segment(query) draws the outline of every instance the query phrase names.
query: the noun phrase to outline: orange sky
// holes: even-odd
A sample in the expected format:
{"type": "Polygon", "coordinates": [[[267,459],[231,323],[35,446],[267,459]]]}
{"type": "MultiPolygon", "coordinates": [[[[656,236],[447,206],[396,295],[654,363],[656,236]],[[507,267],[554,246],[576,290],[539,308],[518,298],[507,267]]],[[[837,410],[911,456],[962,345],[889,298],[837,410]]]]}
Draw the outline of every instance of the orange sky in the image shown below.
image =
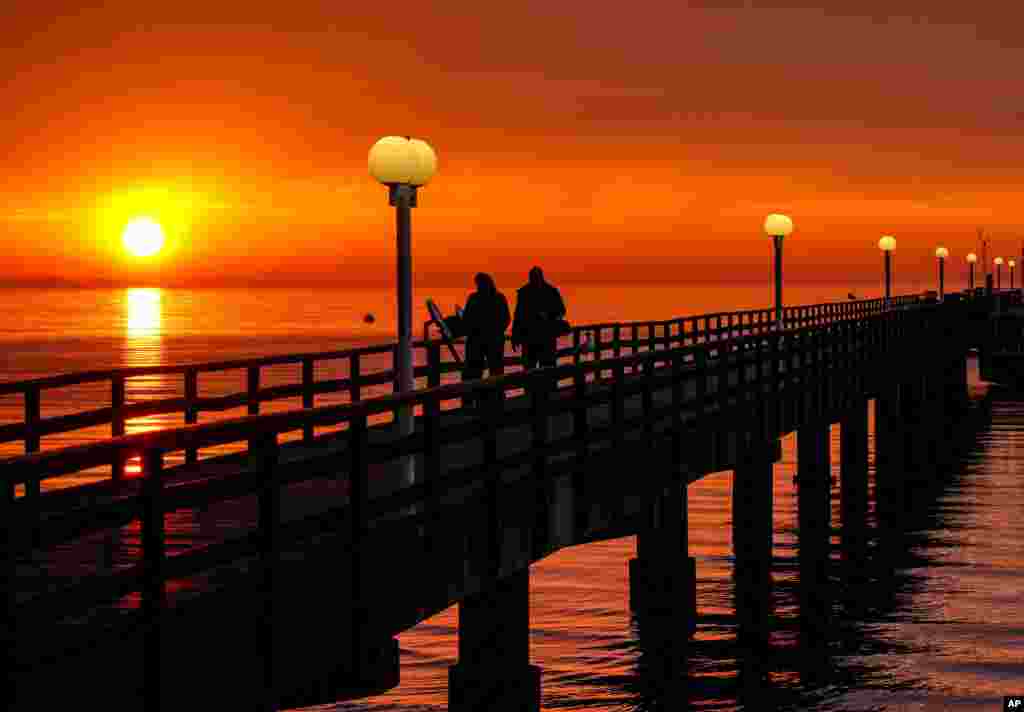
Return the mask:
{"type": "Polygon", "coordinates": [[[379,136],[396,132],[427,138],[439,154],[439,171],[413,214],[416,281],[466,283],[479,268],[518,279],[536,261],[558,281],[763,279],[770,261],[770,243],[759,230],[766,212],[787,211],[797,226],[786,246],[786,280],[874,280],[879,274],[878,236],[895,234],[900,275],[932,274],[934,246],[944,242],[957,265],[976,244],[976,227],[985,227],[998,254],[1020,253],[1024,230],[1017,207],[1024,154],[1022,84],[1024,12],[1013,3],[965,4],[869,0],[841,12],[819,10],[816,3],[716,3],[537,1],[483,5],[441,1],[399,4],[324,2],[174,2],[172,10],[115,0],[94,11],[46,0],[14,4],[1,28],[0,72],[4,81],[0,246],[7,259],[3,282],[53,279],[131,283],[392,283],[394,268],[393,213],[366,168],[366,151],[379,136]],[[171,239],[161,259],[143,263],[124,254],[118,236],[125,214],[163,211],[171,239]]]}

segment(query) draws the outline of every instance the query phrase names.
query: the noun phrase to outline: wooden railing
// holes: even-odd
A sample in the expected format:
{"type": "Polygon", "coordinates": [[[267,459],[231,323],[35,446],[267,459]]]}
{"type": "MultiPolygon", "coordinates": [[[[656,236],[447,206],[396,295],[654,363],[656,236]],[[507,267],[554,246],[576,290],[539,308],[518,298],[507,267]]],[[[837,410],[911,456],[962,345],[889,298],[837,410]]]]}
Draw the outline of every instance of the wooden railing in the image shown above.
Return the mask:
{"type": "MultiPolygon", "coordinates": [[[[452,489],[485,479],[489,504],[496,504],[503,470],[529,465],[537,487],[600,456],[592,447],[620,445],[627,433],[642,428],[651,445],[668,441],[676,465],[682,463],[685,439],[718,418],[734,427],[738,417],[763,435],[778,423],[778,400],[795,389],[827,400],[830,390],[858,383],[873,360],[898,351],[906,339],[924,348],[935,335],[923,317],[945,307],[926,305],[914,310],[884,310],[873,304],[868,308],[795,308],[790,318],[823,323],[774,332],[754,325],[755,333],[714,339],[475,381],[435,386],[408,394],[395,394],[347,404],[252,416],[111,438],[105,441],[0,460],[0,484],[10,489],[19,484],[37,492],[43,480],[138,456],[143,462],[141,487],[112,501],[40,517],[40,503],[52,495],[16,499],[0,496],[0,560],[4,581],[13,582],[13,562],[32,548],[47,548],[98,531],[141,521],[142,559],[131,568],[79,578],[72,586],[16,605],[8,589],[6,619],[28,627],[49,621],[55,610],[64,616],[141,590],[141,610],[152,644],[157,647],[167,601],[166,583],[254,554],[272,577],[281,541],[333,527],[347,527],[352,543],[352,583],[358,588],[361,546],[370,519],[419,504],[420,517],[434,517],[442,497],[452,489]],[[253,494],[259,498],[258,529],[252,534],[168,556],[165,545],[165,514],[253,494]],[[166,455],[231,443],[246,443],[249,467],[233,475],[166,486],[166,455]],[[349,505],[326,516],[282,524],[280,508],[281,487],[296,482],[349,475],[349,505]],[[284,467],[279,464],[282,433],[343,424],[345,448],[324,467],[284,467]],[[425,468],[423,480],[371,501],[367,496],[370,467],[412,454],[422,454],[425,468]],[[423,411],[423,429],[376,446],[369,439],[369,418],[411,405],[423,411]],[[442,445],[483,438],[483,462],[443,472],[440,454],[442,445]],[[443,404],[470,396],[485,405],[469,422],[441,428],[443,404]],[[498,458],[497,443],[500,431],[531,423],[533,439],[524,449],[498,458]],[[550,418],[572,413],[572,433],[551,441],[546,426],[550,418]],[[609,404],[611,423],[598,427],[588,421],[590,406],[609,404]],[[507,409],[506,395],[519,389],[529,394],[530,409],[507,409]],[[615,374],[610,388],[589,389],[586,383],[602,370],[615,374]],[[628,416],[625,401],[640,393],[643,407],[636,416],[628,416]],[[668,390],[669,404],[658,404],[652,393],[668,390]],[[568,379],[572,384],[556,393],[555,385],[568,379]],[[627,379],[628,370],[641,376],[627,379]]],[[[797,408],[809,407],[803,397],[791,399],[797,408]]],[[[494,525],[490,545],[496,548],[499,532],[494,525]]],[[[690,335],[712,334],[711,326],[690,335]]]]}
{"type": "MultiPolygon", "coordinates": [[[[397,343],[335,351],[285,355],[194,364],[149,366],[73,373],[0,384],[0,395],[20,394],[23,401],[23,421],[0,425],[0,443],[23,441],[25,454],[40,451],[41,437],[109,424],[112,438],[125,434],[127,420],[155,415],[182,414],[184,424],[197,424],[200,412],[218,412],[246,406],[248,414],[258,414],[262,403],[301,396],[303,408],[315,407],[316,396],[331,393],[347,394],[349,402],[360,401],[367,387],[390,384],[397,391],[396,367],[397,343]],[[51,417],[42,417],[41,408],[45,391],[89,383],[109,383],[111,401],[104,407],[51,417]],[[131,403],[126,402],[127,383],[130,379],[156,375],[181,377],[184,396],[131,403]],[[203,396],[200,392],[200,374],[244,370],[247,390],[218,396],[203,396]],[[301,381],[270,386],[260,385],[264,368],[301,363],[301,381]],[[315,367],[330,362],[345,364],[344,377],[316,380],[315,367]],[[367,367],[372,358],[390,355],[391,367],[371,373],[367,367]]],[[[767,332],[774,328],[772,309],[712,313],[668,320],[593,324],[574,327],[557,352],[561,361],[569,357],[574,362],[693,344],[767,332]],[[589,354],[580,348],[585,337],[595,345],[589,354]]],[[[883,299],[788,307],[784,311],[785,328],[789,329],[878,314],[886,307],[883,299]]],[[[414,341],[415,376],[429,387],[441,384],[443,375],[460,370],[457,364],[446,359],[439,340],[414,341]]],[[[919,295],[892,298],[891,305],[898,308],[919,302],[919,295]]],[[[124,460],[109,463],[113,479],[119,479],[125,470],[124,460]]],[[[196,463],[199,453],[193,447],[184,451],[185,462],[196,463]]],[[[507,354],[506,365],[517,367],[520,359],[507,354]]],[[[313,439],[313,428],[304,428],[304,439],[313,439]]],[[[29,497],[37,494],[34,483],[26,492],[29,497]]]]}

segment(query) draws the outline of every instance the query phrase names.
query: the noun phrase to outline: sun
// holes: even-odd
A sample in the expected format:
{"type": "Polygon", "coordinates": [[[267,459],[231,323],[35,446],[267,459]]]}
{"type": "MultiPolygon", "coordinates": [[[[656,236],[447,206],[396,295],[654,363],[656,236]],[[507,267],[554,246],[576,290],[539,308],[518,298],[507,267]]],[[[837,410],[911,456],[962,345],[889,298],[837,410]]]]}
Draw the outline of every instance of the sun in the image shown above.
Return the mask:
{"type": "Polygon", "coordinates": [[[131,220],[124,229],[122,236],[122,241],[127,251],[136,256],[141,257],[151,256],[159,252],[164,243],[164,233],[161,225],[150,217],[139,217],[131,220]]]}

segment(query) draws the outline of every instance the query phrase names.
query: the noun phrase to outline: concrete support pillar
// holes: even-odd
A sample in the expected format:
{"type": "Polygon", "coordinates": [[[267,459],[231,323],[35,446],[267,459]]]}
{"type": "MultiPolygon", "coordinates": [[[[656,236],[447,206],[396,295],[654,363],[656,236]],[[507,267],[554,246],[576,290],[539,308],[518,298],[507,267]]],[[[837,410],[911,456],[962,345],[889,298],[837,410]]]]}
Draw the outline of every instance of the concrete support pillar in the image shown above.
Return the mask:
{"type": "Polygon", "coordinates": [[[814,423],[800,427],[797,432],[797,459],[798,481],[802,487],[805,482],[830,482],[831,476],[830,447],[830,427],[828,423],[814,423]]]}
{"type": "Polygon", "coordinates": [[[773,510],[772,491],[774,462],[765,456],[757,460],[749,460],[739,465],[734,472],[732,510],[733,546],[737,567],[769,567],[772,554],[772,516],[773,510]]]}
{"type": "Polygon", "coordinates": [[[322,680],[323,689],[334,689],[335,694],[341,694],[337,690],[344,690],[344,695],[356,690],[360,694],[377,694],[396,687],[400,680],[400,657],[398,640],[384,633],[376,632],[367,626],[358,632],[359,641],[358,650],[347,655],[338,668],[344,671],[342,678],[332,680],[330,676],[322,680]]]}
{"type": "Polygon", "coordinates": [[[675,626],[666,626],[664,620],[658,617],[639,615],[633,619],[637,643],[634,673],[637,683],[636,687],[642,701],[649,701],[663,709],[687,709],[688,677],[688,643],[685,636],[675,626]]]}
{"type": "Polygon", "coordinates": [[[841,460],[841,528],[840,539],[844,565],[847,575],[854,581],[866,575],[867,534],[866,521],[868,509],[868,418],[866,401],[861,403],[846,413],[841,422],[840,440],[841,460]]]}
{"type": "Polygon", "coordinates": [[[938,462],[945,467],[955,458],[960,440],[960,418],[964,415],[968,403],[967,354],[965,350],[955,350],[947,356],[942,374],[942,382],[941,391],[938,395],[942,406],[942,418],[936,424],[938,428],[932,440],[938,444],[938,462]]]}
{"type": "Polygon", "coordinates": [[[666,487],[655,497],[647,526],[637,534],[637,557],[629,561],[630,606],[633,611],[671,619],[681,624],[681,629],[693,634],[696,624],[696,572],[695,559],[687,555],[688,547],[688,521],[687,490],[685,480],[666,487]]]}
{"type": "Polygon", "coordinates": [[[797,434],[798,458],[798,513],[800,616],[805,627],[823,631],[827,627],[828,607],[825,589],[828,581],[827,568],[831,529],[831,501],[830,428],[827,423],[815,423],[800,428],[797,434]]]}
{"type": "Polygon", "coordinates": [[[936,364],[926,372],[924,380],[920,427],[925,429],[921,439],[924,452],[925,472],[927,476],[932,476],[937,468],[948,462],[951,455],[951,444],[945,434],[949,427],[950,419],[955,417],[957,407],[950,400],[950,382],[953,377],[952,353],[940,343],[936,345],[936,364]]]}
{"type": "Polygon", "coordinates": [[[744,461],[735,469],[733,481],[732,529],[734,555],[735,605],[740,640],[756,645],[766,643],[770,625],[770,613],[773,507],[772,495],[774,454],[769,447],[761,451],[747,452],[744,461]]]}
{"type": "Polygon", "coordinates": [[[956,409],[962,409],[966,406],[968,399],[968,355],[965,349],[956,353],[951,357],[946,375],[945,394],[946,403],[956,409]]]}
{"type": "Polygon", "coordinates": [[[459,604],[459,662],[449,668],[449,711],[456,712],[487,710],[526,712],[540,710],[540,668],[529,663],[529,570],[525,570],[497,581],[491,589],[466,598],[459,604]]]}
{"type": "Polygon", "coordinates": [[[841,508],[844,513],[848,510],[854,513],[866,513],[868,492],[869,422],[866,400],[859,400],[845,413],[840,422],[840,474],[841,508]]]}
{"type": "Polygon", "coordinates": [[[887,384],[882,387],[875,400],[875,449],[876,483],[881,480],[892,470],[898,471],[902,467],[903,451],[903,442],[900,436],[900,392],[896,384],[887,384]]]}
{"type": "Polygon", "coordinates": [[[935,437],[932,399],[928,398],[931,387],[930,378],[917,374],[900,384],[900,421],[898,425],[903,442],[902,472],[906,479],[915,479],[930,476],[935,461],[932,441],[935,437]]]}

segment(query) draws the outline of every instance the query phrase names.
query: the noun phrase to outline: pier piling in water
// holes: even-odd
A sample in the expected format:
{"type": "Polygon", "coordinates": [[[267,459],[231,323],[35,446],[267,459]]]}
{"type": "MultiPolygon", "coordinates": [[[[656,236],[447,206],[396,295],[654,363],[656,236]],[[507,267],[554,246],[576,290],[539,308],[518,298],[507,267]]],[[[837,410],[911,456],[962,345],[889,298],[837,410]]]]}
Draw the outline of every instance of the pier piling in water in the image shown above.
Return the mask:
{"type": "Polygon", "coordinates": [[[528,569],[495,581],[491,589],[467,597],[459,603],[459,661],[449,668],[449,711],[456,712],[486,710],[527,712],[540,709],[540,667],[529,664],[529,573],[528,569]]]}
{"type": "Polygon", "coordinates": [[[696,629],[696,563],[694,558],[688,555],[688,513],[687,490],[685,480],[669,484],[653,498],[647,525],[637,533],[637,557],[629,560],[630,609],[639,614],[652,615],[673,620],[690,634],[696,629]]]}
{"type": "Polygon", "coordinates": [[[755,442],[734,470],[732,507],[735,593],[735,608],[737,617],[739,637],[754,644],[765,641],[770,630],[769,615],[771,588],[771,569],[773,538],[773,503],[774,443],[770,445],[755,442]]]}
{"type": "Polygon", "coordinates": [[[865,398],[857,398],[852,407],[844,413],[840,420],[840,494],[843,510],[866,511],[868,490],[869,432],[868,403],[865,398]]]}
{"type": "Polygon", "coordinates": [[[824,596],[828,581],[827,568],[831,529],[831,501],[830,426],[826,421],[802,426],[797,432],[798,466],[798,521],[800,588],[800,614],[802,621],[812,629],[823,630],[828,618],[828,603],[824,596]]]}

